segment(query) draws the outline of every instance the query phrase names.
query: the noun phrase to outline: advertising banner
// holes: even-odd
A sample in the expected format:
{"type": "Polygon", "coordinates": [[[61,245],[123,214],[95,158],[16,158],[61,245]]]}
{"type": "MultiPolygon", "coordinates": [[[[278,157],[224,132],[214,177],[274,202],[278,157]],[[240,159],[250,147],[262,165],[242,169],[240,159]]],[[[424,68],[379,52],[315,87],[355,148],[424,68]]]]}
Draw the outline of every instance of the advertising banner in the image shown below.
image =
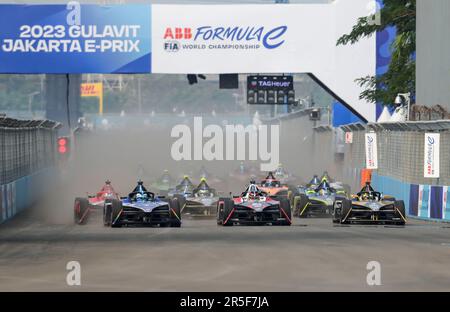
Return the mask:
{"type": "Polygon", "coordinates": [[[102,6],[98,5],[0,5],[0,73],[62,73],[147,73],[180,74],[259,74],[310,73],[314,75],[314,79],[334,93],[338,101],[350,107],[362,120],[375,121],[375,106],[358,97],[364,89],[355,82],[357,78],[376,75],[376,37],[364,38],[349,46],[336,45],[338,38],[351,31],[358,18],[371,15],[368,4],[376,0],[347,0],[316,4],[263,4],[203,5],[126,4],[102,6]]]}
{"type": "Polygon", "coordinates": [[[377,137],[376,133],[366,133],[365,136],[365,140],[366,162],[366,169],[378,169],[377,141],[377,137]]]}
{"type": "Polygon", "coordinates": [[[425,139],[424,146],[425,144],[424,157],[424,178],[440,178],[440,133],[425,133],[425,139]]]}
{"type": "Polygon", "coordinates": [[[348,144],[352,144],[353,142],[353,132],[345,132],[345,143],[348,144]]]}
{"type": "Polygon", "coordinates": [[[99,82],[100,83],[82,83],[81,86],[81,96],[84,97],[98,97],[102,96],[103,92],[103,83],[99,82]]]}
{"type": "Polygon", "coordinates": [[[149,73],[151,69],[151,57],[150,53],[151,39],[151,5],[114,5],[110,6],[88,5],[75,6],[57,5],[0,5],[0,73],[149,73]]]}
{"type": "Polygon", "coordinates": [[[99,82],[95,83],[82,83],[81,86],[80,91],[81,97],[97,97],[99,100],[99,114],[102,115],[103,113],[103,84],[102,82],[99,82]]]}

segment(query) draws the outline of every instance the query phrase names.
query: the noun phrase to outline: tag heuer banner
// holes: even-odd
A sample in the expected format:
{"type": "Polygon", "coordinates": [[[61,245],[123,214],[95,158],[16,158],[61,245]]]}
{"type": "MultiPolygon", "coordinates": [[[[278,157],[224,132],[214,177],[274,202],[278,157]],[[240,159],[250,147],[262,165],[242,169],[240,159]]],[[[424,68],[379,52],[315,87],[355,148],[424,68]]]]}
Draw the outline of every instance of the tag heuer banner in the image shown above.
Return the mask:
{"type": "Polygon", "coordinates": [[[440,178],[440,133],[425,133],[425,139],[424,146],[425,144],[424,159],[424,178],[440,178]]]}
{"type": "Polygon", "coordinates": [[[377,147],[377,138],[376,133],[366,133],[365,135],[365,139],[366,161],[366,169],[378,169],[377,147]]]}
{"type": "Polygon", "coordinates": [[[357,78],[375,75],[376,63],[376,37],[365,38],[351,46],[336,46],[337,39],[342,35],[351,31],[353,25],[358,18],[371,15],[368,4],[377,0],[346,0],[320,4],[266,4],[200,5],[142,5],[132,4],[110,5],[80,5],[73,2],[67,5],[0,5],[0,73],[149,73],[180,74],[199,73],[203,74],[250,73],[311,73],[369,122],[375,120],[375,107],[358,97],[362,90],[355,82],[357,78]]]}

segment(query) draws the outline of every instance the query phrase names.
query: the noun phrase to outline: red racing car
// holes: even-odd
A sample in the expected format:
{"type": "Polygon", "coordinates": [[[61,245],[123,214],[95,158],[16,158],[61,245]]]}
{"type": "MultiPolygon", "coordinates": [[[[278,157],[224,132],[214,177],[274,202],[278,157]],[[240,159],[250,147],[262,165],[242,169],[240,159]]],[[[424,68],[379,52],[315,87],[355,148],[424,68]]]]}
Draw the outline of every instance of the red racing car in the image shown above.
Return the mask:
{"type": "Polygon", "coordinates": [[[284,198],[276,199],[271,198],[268,194],[259,188],[254,181],[251,181],[248,187],[241,195],[230,198],[220,198],[217,204],[217,225],[230,226],[237,224],[259,224],[263,225],[267,224],[278,225],[284,225],[288,226],[292,224],[291,217],[291,208],[288,199],[284,198]]]}
{"type": "Polygon", "coordinates": [[[120,198],[118,194],[112,186],[110,181],[108,180],[98,193],[94,195],[90,195],[86,198],[79,197],[75,199],[74,206],[74,222],[79,225],[86,224],[87,221],[90,214],[91,210],[103,210],[104,206],[106,200],[116,199],[119,200],[120,198]]]}

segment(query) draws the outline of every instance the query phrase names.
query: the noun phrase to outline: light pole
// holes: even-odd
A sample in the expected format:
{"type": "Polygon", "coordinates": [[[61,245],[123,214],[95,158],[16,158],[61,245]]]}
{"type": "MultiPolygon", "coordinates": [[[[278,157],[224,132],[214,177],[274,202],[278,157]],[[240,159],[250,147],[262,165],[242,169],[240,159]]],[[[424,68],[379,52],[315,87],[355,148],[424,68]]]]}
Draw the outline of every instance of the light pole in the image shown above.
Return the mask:
{"type": "Polygon", "coordinates": [[[33,93],[28,94],[28,111],[31,116],[32,113],[32,103],[35,95],[37,95],[41,93],[42,92],[37,91],[35,92],[31,92],[33,93]]]}
{"type": "Polygon", "coordinates": [[[395,100],[395,104],[398,105],[402,105],[404,101],[406,101],[407,107],[407,112],[406,121],[409,121],[410,119],[410,115],[411,97],[411,93],[409,92],[407,93],[402,93],[398,94],[395,100]]]}

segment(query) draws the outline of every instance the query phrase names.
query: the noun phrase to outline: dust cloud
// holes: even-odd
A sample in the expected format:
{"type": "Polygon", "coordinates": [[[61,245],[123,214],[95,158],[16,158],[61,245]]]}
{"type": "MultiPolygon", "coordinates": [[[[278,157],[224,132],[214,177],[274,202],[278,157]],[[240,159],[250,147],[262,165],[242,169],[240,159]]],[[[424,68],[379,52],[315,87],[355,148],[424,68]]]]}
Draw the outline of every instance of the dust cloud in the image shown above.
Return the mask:
{"type": "MultiPolygon", "coordinates": [[[[39,221],[66,224],[73,222],[73,202],[76,197],[85,197],[89,194],[95,194],[103,185],[106,180],[110,180],[118,193],[125,197],[135,185],[137,180],[141,179],[150,191],[156,192],[150,185],[167,170],[176,181],[180,181],[184,175],[188,175],[194,184],[200,182],[199,172],[203,166],[211,176],[208,183],[224,196],[240,193],[253,176],[258,182],[266,174],[259,171],[259,161],[244,161],[245,167],[255,169],[250,175],[237,177],[233,174],[238,171],[241,161],[237,160],[209,161],[187,160],[175,161],[171,156],[171,147],[176,139],[171,137],[172,127],[176,124],[190,124],[194,116],[175,119],[171,116],[165,121],[163,116],[159,122],[154,124],[139,119],[133,119],[129,122],[107,130],[99,129],[77,135],[71,160],[62,170],[55,187],[38,206],[39,221]]],[[[310,180],[312,174],[320,174],[325,170],[333,171],[331,147],[323,146],[316,146],[312,125],[307,118],[297,118],[290,120],[274,121],[270,123],[280,125],[280,162],[287,171],[295,176],[294,184],[300,185],[310,180]],[[317,150],[321,151],[318,156],[317,150]]],[[[233,123],[232,117],[218,114],[214,119],[209,118],[208,124],[216,124],[222,127],[226,123],[233,123]]],[[[209,139],[203,138],[203,144],[209,139]]],[[[251,123],[253,116],[248,116],[251,123]]]]}

